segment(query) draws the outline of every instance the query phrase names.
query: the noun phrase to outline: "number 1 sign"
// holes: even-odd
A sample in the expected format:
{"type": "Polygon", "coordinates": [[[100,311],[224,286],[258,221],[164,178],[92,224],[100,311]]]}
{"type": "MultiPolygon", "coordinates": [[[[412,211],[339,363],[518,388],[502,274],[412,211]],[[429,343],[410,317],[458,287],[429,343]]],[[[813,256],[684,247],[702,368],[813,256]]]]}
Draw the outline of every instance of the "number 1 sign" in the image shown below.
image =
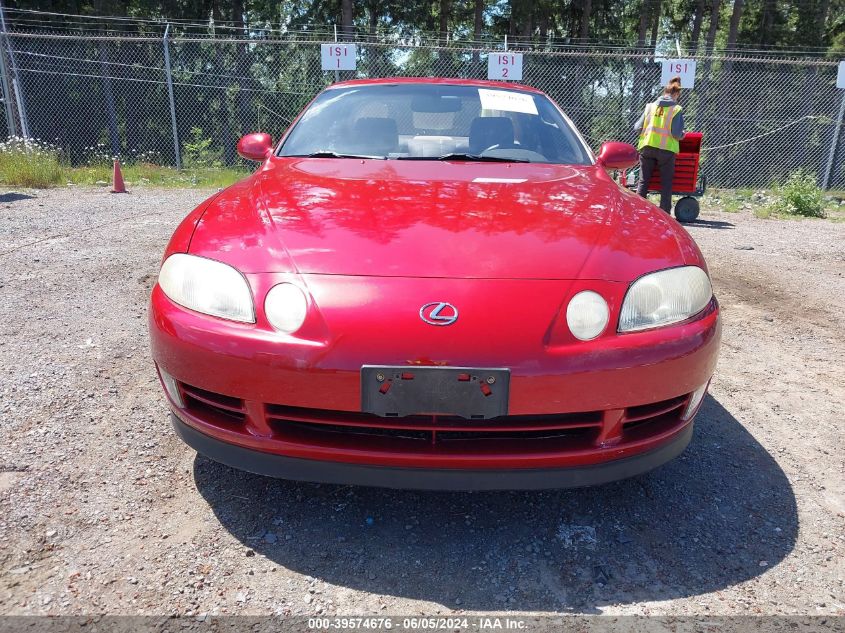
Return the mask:
{"type": "Polygon", "coordinates": [[[688,59],[666,59],[662,61],[661,85],[666,86],[672,77],[681,76],[682,89],[690,89],[694,87],[696,67],[696,61],[688,59]]]}
{"type": "Polygon", "coordinates": [[[356,46],[353,44],[336,44],[321,44],[321,64],[322,70],[356,70],[356,46]]]}
{"type": "Polygon", "coordinates": [[[488,55],[488,79],[493,80],[508,80],[521,81],[523,75],[522,71],[523,67],[523,55],[520,53],[502,53],[490,52],[488,55]]]}

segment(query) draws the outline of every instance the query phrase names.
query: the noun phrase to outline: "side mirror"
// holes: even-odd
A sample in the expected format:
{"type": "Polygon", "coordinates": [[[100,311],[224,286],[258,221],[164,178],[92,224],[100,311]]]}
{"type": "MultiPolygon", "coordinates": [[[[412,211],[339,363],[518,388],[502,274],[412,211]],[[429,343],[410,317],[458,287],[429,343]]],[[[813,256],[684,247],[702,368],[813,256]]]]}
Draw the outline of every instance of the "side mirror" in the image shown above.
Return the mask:
{"type": "Polygon", "coordinates": [[[266,133],[251,133],[242,137],[237,144],[237,153],[246,160],[263,161],[273,152],[273,144],[272,137],[266,133]]]}
{"type": "Polygon", "coordinates": [[[639,163],[639,154],[635,147],[629,144],[621,142],[610,141],[602,144],[597,160],[598,164],[608,169],[628,169],[639,163]]]}

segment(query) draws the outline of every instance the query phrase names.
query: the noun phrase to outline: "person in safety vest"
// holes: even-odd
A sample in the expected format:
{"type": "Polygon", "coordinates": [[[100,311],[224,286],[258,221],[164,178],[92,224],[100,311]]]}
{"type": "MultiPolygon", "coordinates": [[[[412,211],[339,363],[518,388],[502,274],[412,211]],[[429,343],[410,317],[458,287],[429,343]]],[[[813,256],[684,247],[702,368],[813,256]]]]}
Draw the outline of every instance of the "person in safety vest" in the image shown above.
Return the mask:
{"type": "Polygon", "coordinates": [[[659,169],[661,185],[660,208],[671,214],[671,198],[676,154],[679,152],[679,141],[684,135],[684,123],[682,109],[677,103],[681,93],[681,77],[674,77],[667,84],[662,95],[657,101],[647,104],[643,113],[635,125],[635,131],[639,133],[638,149],[640,153],[640,174],[637,192],[641,197],[646,197],[649,183],[655,168],[659,169]]]}

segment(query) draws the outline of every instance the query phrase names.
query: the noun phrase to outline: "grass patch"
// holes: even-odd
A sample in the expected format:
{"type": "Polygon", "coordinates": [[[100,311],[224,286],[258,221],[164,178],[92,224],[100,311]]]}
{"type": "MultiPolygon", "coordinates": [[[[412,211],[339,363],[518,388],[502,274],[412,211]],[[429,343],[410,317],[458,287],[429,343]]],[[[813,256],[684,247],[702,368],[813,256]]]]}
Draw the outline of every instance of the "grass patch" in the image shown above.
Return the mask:
{"type": "Polygon", "coordinates": [[[805,172],[799,171],[792,174],[783,185],[775,189],[775,200],[769,207],[774,214],[822,218],[826,217],[827,200],[823,191],[817,185],[816,176],[805,172]]]}
{"type": "Polygon", "coordinates": [[[825,200],[826,198],[826,214],[829,219],[835,222],[840,222],[845,221],[845,190],[830,190],[826,192],[825,200]]]}
{"type": "MultiPolygon", "coordinates": [[[[174,188],[224,188],[249,175],[248,171],[239,169],[210,167],[196,167],[179,171],[174,168],[145,163],[123,166],[122,171],[127,187],[148,186],[174,188]]],[[[112,167],[108,165],[93,165],[67,169],[65,173],[66,178],[65,182],[80,185],[95,185],[112,184],[112,167]]]]}
{"type": "Polygon", "coordinates": [[[794,173],[783,185],[774,185],[770,188],[757,190],[747,189],[712,189],[705,195],[704,204],[710,204],[718,210],[730,213],[749,211],[756,217],[762,219],[779,219],[784,220],[809,218],[813,219],[826,218],[833,222],[845,222],[845,207],[842,203],[845,198],[845,191],[837,190],[824,191],[819,188],[813,175],[801,171],[794,173]]]}
{"type": "MultiPolygon", "coordinates": [[[[8,187],[43,188],[72,184],[78,185],[103,186],[111,184],[113,169],[111,162],[100,157],[88,166],[70,167],[60,149],[47,143],[17,138],[11,138],[0,144],[0,185],[8,187]]],[[[181,171],[171,167],[161,166],[150,162],[136,161],[121,167],[127,186],[135,187],[144,186],[181,188],[224,188],[249,175],[249,171],[242,168],[228,168],[210,164],[195,164],[181,171]]]]}
{"type": "Polygon", "coordinates": [[[0,184],[13,187],[42,188],[54,186],[62,184],[63,168],[59,151],[52,146],[35,141],[12,138],[0,144],[0,184]]]}
{"type": "Polygon", "coordinates": [[[753,196],[755,192],[749,189],[739,189],[735,190],[725,189],[712,189],[707,193],[702,201],[703,206],[715,206],[719,210],[730,213],[737,213],[747,208],[751,205],[753,196]]]}

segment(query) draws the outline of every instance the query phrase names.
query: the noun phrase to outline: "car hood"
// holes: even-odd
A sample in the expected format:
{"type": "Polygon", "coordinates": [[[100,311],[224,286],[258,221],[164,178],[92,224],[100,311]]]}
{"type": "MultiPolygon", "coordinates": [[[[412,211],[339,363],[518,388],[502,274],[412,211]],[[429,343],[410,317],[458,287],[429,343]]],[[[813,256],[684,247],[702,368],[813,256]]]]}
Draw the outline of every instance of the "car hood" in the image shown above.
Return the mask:
{"type": "Polygon", "coordinates": [[[599,279],[627,281],[653,270],[690,263],[701,255],[681,227],[655,207],[616,185],[601,167],[507,163],[445,162],[381,160],[272,158],[255,174],[222,193],[202,216],[191,240],[190,252],[224,261],[246,273],[275,272],[377,276],[537,279],[599,279]]]}

